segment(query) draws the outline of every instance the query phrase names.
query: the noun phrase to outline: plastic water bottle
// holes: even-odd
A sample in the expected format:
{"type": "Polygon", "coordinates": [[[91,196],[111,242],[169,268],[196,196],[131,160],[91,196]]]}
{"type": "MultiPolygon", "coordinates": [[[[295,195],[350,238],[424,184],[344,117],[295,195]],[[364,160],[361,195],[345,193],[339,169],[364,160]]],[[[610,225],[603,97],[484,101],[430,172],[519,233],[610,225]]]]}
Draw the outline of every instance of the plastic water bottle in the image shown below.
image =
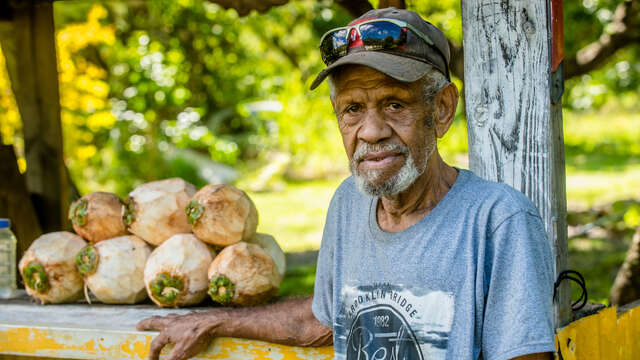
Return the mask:
{"type": "Polygon", "coordinates": [[[0,299],[8,299],[14,297],[17,292],[16,281],[16,253],[17,241],[14,235],[10,230],[10,223],[9,219],[0,218],[0,299]]]}

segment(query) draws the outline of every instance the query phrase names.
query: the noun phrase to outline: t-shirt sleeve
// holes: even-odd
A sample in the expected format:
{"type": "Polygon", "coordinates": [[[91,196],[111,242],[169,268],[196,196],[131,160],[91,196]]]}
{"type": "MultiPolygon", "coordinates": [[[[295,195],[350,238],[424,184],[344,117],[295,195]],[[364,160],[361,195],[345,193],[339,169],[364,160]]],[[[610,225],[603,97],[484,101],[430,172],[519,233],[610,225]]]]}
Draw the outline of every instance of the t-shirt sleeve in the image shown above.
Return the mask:
{"type": "Polygon", "coordinates": [[[485,266],[485,281],[488,285],[485,295],[485,307],[482,334],[482,348],[483,358],[487,360],[501,360],[529,354],[554,351],[552,312],[553,278],[552,255],[541,218],[528,210],[522,210],[508,217],[497,226],[488,240],[490,248],[487,254],[488,260],[485,266]]]}
{"type": "Polygon", "coordinates": [[[338,196],[334,196],[332,200],[327,215],[323,235],[321,247],[318,256],[312,306],[312,311],[317,320],[329,328],[333,328],[333,284],[334,262],[334,250],[337,233],[336,229],[338,219],[336,203],[338,196]]]}

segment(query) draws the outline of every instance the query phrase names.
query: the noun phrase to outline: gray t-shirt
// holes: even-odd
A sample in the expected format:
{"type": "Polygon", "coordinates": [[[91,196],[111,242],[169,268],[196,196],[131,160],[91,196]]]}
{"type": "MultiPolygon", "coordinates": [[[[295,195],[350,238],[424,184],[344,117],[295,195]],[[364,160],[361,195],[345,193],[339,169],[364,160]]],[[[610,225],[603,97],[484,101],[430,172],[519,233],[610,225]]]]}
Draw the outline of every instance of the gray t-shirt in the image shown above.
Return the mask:
{"type": "Polygon", "coordinates": [[[456,182],[435,208],[416,224],[398,233],[386,233],[379,228],[376,218],[377,199],[359,193],[351,177],[344,181],[335,193],[329,208],[318,261],[312,312],[320,322],[333,329],[336,359],[388,360],[415,359],[508,359],[526,354],[554,351],[552,316],[553,269],[551,251],[545,235],[543,224],[534,205],[521,193],[506,185],[485,181],[466,170],[460,170],[456,182]]]}

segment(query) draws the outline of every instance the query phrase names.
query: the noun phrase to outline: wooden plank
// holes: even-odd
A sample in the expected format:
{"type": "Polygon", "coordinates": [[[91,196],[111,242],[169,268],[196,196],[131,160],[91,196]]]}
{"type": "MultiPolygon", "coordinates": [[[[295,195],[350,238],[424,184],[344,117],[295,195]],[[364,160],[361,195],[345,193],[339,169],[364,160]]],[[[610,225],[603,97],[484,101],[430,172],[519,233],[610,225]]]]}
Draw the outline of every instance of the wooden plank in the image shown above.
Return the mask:
{"type": "MultiPolygon", "coordinates": [[[[17,355],[71,359],[121,359],[142,360],[147,358],[152,338],[158,334],[154,332],[119,331],[79,328],[66,328],[23,326],[0,324],[0,347],[2,353],[17,355]]],[[[333,347],[311,348],[292,347],[252,340],[229,338],[216,338],[207,349],[192,359],[233,359],[237,360],[256,359],[281,359],[285,360],[308,359],[331,359],[333,355],[333,347]]],[[[168,355],[173,346],[166,346],[161,355],[168,355]]]]}
{"type": "Polygon", "coordinates": [[[606,308],[596,314],[579,319],[557,330],[556,339],[556,359],[569,360],[637,360],[640,356],[640,307],[640,302],[629,308],[616,315],[616,306],[606,308]]]}
{"type": "MultiPolygon", "coordinates": [[[[170,313],[184,314],[194,311],[205,311],[209,308],[169,309],[161,309],[149,304],[124,306],[95,304],[34,305],[26,298],[0,302],[0,354],[75,359],[144,359],[148,354],[150,343],[156,332],[141,332],[135,330],[135,324],[142,319],[156,315],[166,315],[170,313]]],[[[206,350],[193,359],[331,359],[333,355],[333,347],[307,348],[286,346],[257,341],[232,338],[216,338],[206,350]]],[[[167,347],[163,353],[167,355],[172,347],[167,347]]]]}
{"type": "Polygon", "coordinates": [[[53,10],[51,2],[39,1],[25,3],[12,9],[12,20],[0,22],[0,42],[7,61],[7,67],[22,120],[27,164],[26,181],[43,230],[47,232],[71,228],[65,216],[69,201],[68,194],[68,180],[63,161],[63,153],[58,86],[58,76],[54,37],[53,10]]]}
{"type": "MultiPolygon", "coordinates": [[[[527,195],[537,207],[544,222],[548,238],[554,253],[556,274],[566,268],[566,206],[564,170],[561,111],[559,103],[554,107],[551,102],[551,61],[549,0],[513,1],[479,0],[462,2],[464,57],[475,61],[465,61],[465,90],[467,123],[469,138],[470,169],[478,175],[489,180],[507,183],[527,195]]],[[[569,287],[563,284],[559,290],[558,301],[554,302],[554,317],[556,328],[570,321],[569,287]]]]}

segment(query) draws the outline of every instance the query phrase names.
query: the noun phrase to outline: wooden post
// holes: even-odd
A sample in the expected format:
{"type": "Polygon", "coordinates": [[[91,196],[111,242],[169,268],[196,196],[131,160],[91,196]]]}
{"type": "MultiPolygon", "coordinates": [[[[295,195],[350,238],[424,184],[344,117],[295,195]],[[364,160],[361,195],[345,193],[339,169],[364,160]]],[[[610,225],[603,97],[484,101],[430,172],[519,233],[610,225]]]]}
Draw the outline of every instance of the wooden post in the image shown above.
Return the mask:
{"type": "Polygon", "coordinates": [[[7,61],[7,67],[22,120],[27,164],[26,182],[43,230],[47,232],[70,228],[66,216],[69,200],[69,182],[63,159],[62,132],[61,128],[57,65],[54,39],[53,6],[51,1],[14,2],[9,19],[0,22],[0,42],[7,61]]]}
{"type": "Polygon", "coordinates": [[[0,145],[0,184],[0,218],[9,218],[11,221],[11,229],[18,239],[17,256],[16,260],[20,260],[25,252],[31,244],[41,233],[40,226],[26,187],[24,176],[19,173],[17,165],[17,160],[12,145],[0,145]]]}
{"type": "MultiPolygon", "coordinates": [[[[478,175],[487,179],[507,183],[527,195],[538,208],[545,225],[548,239],[553,249],[556,275],[567,267],[566,202],[562,123],[560,98],[562,81],[561,70],[552,73],[552,36],[551,5],[549,0],[480,0],[462,2],[464,62],[467,125],[469,137],[470,168],[478,175]]],[[[554,326],[559,327],[571,321],[569,286],[564,281],[554,302],[554,326]]],[[[553,0],[556,6],[562,6],[560,1],[553,0]]]]}

